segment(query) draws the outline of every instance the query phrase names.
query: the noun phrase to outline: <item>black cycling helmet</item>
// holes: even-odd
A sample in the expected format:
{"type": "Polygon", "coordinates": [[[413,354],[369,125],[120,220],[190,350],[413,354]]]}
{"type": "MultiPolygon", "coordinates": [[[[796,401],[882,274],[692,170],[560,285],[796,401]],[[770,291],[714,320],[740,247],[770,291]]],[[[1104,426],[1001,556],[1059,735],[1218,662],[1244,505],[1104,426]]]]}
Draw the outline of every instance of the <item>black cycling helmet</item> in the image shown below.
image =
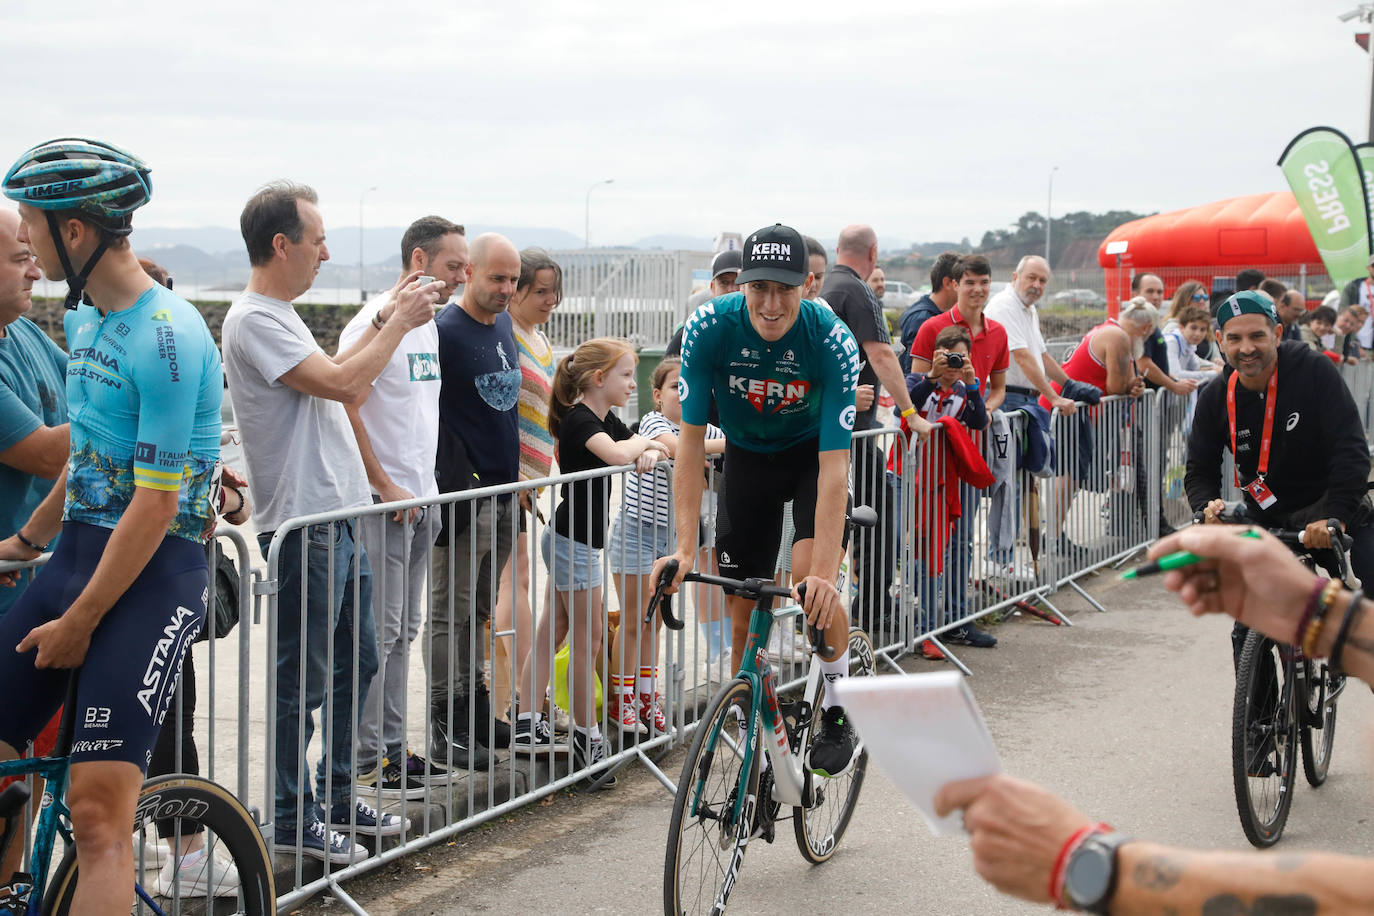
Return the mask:
{"type": "Polygon", "coordinates": [[[7,198],[45,211],[50,231],[68,282],[67,307],[74,309],[81,300],[86,279],[112,239],[130,234],[132,212],[151,199],[150,171],[142,160],[119,148],[99,141],[80,138],[61,138],[38,145],[22,154],[5,175],[3,189],[7,198]],[[56,213],[75,210],[101,230],[101,241],[79,273],[73,269],[65,245],[61,239],[56,213]]]}

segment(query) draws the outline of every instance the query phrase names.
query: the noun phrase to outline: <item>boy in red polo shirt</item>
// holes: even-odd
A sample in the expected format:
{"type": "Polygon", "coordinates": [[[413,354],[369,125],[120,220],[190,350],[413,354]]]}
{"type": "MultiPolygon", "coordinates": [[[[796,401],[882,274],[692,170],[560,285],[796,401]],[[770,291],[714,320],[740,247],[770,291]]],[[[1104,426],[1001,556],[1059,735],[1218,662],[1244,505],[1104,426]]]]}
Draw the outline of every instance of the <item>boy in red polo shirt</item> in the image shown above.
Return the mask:
{"type": "MultiPolygon", "coordinates": [[[[988,413],[1000,407],[1005,397],[1005,376],[1010,360],[1007,333],[1001,324],[982,315],[990,295],[991,267],[983,255],[964,255],[956,263],[951,272],[956,281],[957,302],[950,310],[927,320],[921,326],[911,348],[912,374],[931,373],[936,339],[944,329],[954,326],[965,327],[971,339],[970,359],[980,389],[986,393],[985,404],[988,413]]],[[[967,581],[972,578],[973,546],[972,527],[981,491],[961,482],[960,499],[964,511],[955,524],[946,581],[967,581]]],[[[990,649],[997,643],[994,637],[970,623],[941,635],[945,642],[990,649]]],[[[965,615],[967,606],[952,609],[956,617],[965,615]]]]}
{"type": "Polygon", "coordinates": [[[983,317],[983,312],[990,295],[991,267],[983,255],[965,255],[960,258],[951,272],[957,283],[957,300],[955,306],[946,312],[931,318],[922,325],[911,347],[912,371],[923,374],[930,372],[936,336],[945,328],[957,324],[968,328],[972,341],[972,363],[983,391],[987,393],[986,406],[989,411],[998,409],[1005,398],[1005,374],[1010,362],[1007,333],[998,321],[983,317]]]}

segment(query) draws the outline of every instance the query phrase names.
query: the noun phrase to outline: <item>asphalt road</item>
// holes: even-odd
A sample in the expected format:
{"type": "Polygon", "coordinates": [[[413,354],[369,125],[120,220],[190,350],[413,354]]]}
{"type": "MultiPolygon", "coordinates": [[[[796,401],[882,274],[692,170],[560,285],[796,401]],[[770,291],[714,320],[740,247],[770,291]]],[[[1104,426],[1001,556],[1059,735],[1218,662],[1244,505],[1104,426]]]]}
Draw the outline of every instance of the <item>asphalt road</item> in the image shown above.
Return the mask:
{"type": "MultiPolygon", "coordinates": [[[[1101,615],[1075,596],[1060,595],[1075,628],[1016,618],[996,630],[1001,644],[994,650],[963,650],[975,674],[972,683],[1008,771],[1043,783],[1129,834],[1180,845],[1238,850],[1249,848],[1238,824],[1230,776],[1230,727],[1233,681],[1226,619],[1192,620],[1156,580],[1123,584],[1104,574],[1088,590],[1111,611],[1101,615]]],[[[557,800],[464,836],[455,843],[348,885],[371,914],[564,913],[640,914],[661,912],[663,855],[672,798],[640,768],[610,792],[557,800]]],[[[854,820],[836,856],[822,867],[806,866],[784,822],[774,845],[751,844],[731,905],[732,914],[792,914],[801,912],[976,914],[1046,912],[999,895],[973,873],[964,838],[935,839],[893,786],[872,768],[854,820]]],[[[1374,855],[1371,780],[1371,695],[1355,685],[1342,698],[1330,779],[1317,791],[1298,776],[1288,829],[1278,849],[1313,848],[1374,855]]],[[[907,671],[936,670],[934,663],[907,659],[907,671]]],[[[681,752],[665,761],[676,779],[681,752]]],[[[309,910],[338,913],[341,908],[314,903],[309,910]]]]}

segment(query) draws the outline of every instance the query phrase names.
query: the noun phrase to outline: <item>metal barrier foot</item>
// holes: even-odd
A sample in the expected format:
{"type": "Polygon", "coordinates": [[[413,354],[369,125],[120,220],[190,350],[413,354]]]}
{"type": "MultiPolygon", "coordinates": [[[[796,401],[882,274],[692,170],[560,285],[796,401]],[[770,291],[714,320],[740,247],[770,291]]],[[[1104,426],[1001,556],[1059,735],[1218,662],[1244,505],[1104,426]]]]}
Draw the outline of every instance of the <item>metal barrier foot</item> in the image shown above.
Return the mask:
{"type": "Polygon", "coordinates": [[[1036,603],[1044,605],[1057,621],[1065,625],[1072,626],[1076,625],[1071,620],[1051,602],[1046,594],[1042,594],[1035,596],[1036,603]]]}
{"type": "Polygon", "coordinates": [[[959,669],[966,677],[972,677],[973,673],[970,668],[966,665],[952,652],[948,646],[935,636],[925,637],[938,648],[949,662],[959,669]]]}
{"type": "Polygon", "coordinates": [[[669,778],[663,772],[642,748],[636,747],[636,755],[642,764],[664,787],[671,795],[676,796],[677,790],[676,784],[669,778]]]}
{"type": "Polygon", "coordinates": [[[1096,600],[1075,581],[1071,580],[1068,584],[1085,600],[1097,610],[1102,613],[1106,613],[1106,608],[1096,600]]]}
{"type": "Polygon", "coordinates": [[[328,883],[327,888],[328,893],[342,904],[345,909],[359,916],[368,916],[367,910],[362,907],[346,892],[340,886],[336,880],[331,879],[328,883]]]}

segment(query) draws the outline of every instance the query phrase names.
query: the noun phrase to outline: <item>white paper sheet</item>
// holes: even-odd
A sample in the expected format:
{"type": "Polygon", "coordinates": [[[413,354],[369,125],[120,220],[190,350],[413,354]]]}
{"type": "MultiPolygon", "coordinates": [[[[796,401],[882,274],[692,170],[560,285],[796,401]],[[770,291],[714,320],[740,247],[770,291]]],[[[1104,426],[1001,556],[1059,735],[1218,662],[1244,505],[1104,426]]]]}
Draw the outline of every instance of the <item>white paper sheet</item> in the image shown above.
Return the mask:
{"type": "Polygon", "coordinates": [[[832,689],[850,717],[872,760],[921,814],[937,837],[963,833],[960,813],[939,819],[934,812],[934,795],[945,783],[1001,773],[1002,765],[982,714],[964,676],[956,670],[906,676],[840,678],[826,687],[832,689]]]}

